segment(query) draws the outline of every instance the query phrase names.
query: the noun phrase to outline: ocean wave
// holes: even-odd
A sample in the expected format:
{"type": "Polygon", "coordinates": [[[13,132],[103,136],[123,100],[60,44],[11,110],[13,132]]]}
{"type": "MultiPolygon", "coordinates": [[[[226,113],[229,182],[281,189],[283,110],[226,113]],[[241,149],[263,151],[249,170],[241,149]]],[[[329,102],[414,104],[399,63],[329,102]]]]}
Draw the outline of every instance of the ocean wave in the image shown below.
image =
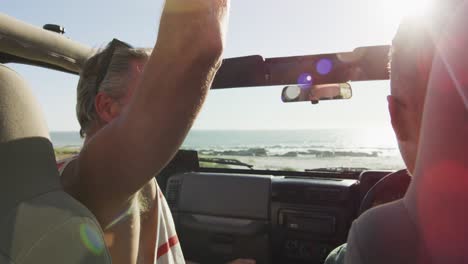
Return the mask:
{"type": "Polygon", "coordinates": [[[268,151],[264,148],[248,148],[250,149],[229,150],[214,150],[210,149],[206,150],[198,150],[198,153],[202,155],[221,156],[249,156],[260,157],[264,157],[268,156],[268,151]]]}
{"type": "Polygon", "coordinates": [[[226,156],[261,157],[305,157],[303,156],[311,157],[309,156],[320,158],[347,157],[378,157],[384,154],[382,151],[376,150],[359,151],[353,150],[341,150],[319,149],[304,149],[300,150],[280,151],[274,150],[274,148],[270,149],[266,148],[251,148],[239,149],[204,149],[198,150],[199,155],[218,156],[226,156]]]}

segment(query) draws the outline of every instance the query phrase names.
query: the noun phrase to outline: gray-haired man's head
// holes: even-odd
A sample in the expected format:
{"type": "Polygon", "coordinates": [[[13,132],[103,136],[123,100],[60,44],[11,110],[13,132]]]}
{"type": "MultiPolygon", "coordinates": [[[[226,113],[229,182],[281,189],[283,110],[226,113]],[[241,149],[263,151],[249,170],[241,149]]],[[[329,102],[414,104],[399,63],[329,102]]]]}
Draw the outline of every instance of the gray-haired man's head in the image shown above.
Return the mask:
{"type": "Polygon", "coordinates": [[[151,54],[151,49],[123,47],[112,48],[113,50],[109,51],[111,43],[105,49],[101,50],[88,59],[83,68],[77,88],[77,98],[76,113],[81,127],[80,134],[83,137],[99,126],[108,122],[107,117],[100,112],[110,112],[114,109],[109,109],[114,101],[117,105],[121,104],[127,95],[131,87],[139,77],[141,70],[151,54]],[[106,63],[104,58],[108,52],[112,52],[106,63]],[[108,63],[108,67],[102,70],[103,65],[108,63]]]}

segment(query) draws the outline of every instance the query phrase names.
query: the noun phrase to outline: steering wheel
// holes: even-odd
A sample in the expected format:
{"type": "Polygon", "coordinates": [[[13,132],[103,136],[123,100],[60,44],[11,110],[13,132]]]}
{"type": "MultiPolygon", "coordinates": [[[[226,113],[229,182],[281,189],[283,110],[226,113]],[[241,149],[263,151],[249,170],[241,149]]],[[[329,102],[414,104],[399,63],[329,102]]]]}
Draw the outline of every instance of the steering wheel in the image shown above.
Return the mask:
{"type": "Polygon", "coordinates": [[[411,181],[411,178],[406,169],[394,172],[387,175],[377,182],[367,193],[363,199],[361,203],[359,211],[359,215],[360,215],[372,207],[394,201],[403,198],[411,181]]]}

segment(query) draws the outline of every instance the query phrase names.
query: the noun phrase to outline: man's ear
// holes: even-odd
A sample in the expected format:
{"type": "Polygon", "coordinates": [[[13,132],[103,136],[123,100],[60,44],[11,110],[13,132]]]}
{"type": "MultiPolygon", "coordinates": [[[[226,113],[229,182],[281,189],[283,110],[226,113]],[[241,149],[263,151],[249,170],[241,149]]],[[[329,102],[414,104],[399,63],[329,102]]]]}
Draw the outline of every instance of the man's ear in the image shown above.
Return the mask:
{"type": "Polygon", "coordinates": [[[403,105],[396,100],[396,98],[391,95],[387,96],[388,106],[392,126],[398,140],[403,142],[408,140],[409,138],[408,128],[406,122],[404,118],[403,111],[405,111],[403,105]]]}
{"type": "Polygon", "coordinates": [[[106,123],[108,123],[118,116],[119,112],[119,106],[115,99],[111,98],[110,96],[105,93],[101,92],[100,92],[96,95],[95,100],[95,106],[96,112],[99,118],[106,123]]]}

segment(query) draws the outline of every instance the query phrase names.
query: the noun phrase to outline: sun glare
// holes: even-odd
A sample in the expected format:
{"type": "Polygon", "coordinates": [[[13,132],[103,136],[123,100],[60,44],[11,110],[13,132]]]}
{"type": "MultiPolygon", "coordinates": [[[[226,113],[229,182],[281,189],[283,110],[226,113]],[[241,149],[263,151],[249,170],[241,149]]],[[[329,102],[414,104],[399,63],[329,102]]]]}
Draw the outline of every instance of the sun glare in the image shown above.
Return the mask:
{"type": "Polygon", "coordinates": [[[399,21],[405,17],[421,17],[429,11],[434,1],[432,0],[384,0],[384,10],[386,10],[388,16],[393,19],[399,21]]]}

